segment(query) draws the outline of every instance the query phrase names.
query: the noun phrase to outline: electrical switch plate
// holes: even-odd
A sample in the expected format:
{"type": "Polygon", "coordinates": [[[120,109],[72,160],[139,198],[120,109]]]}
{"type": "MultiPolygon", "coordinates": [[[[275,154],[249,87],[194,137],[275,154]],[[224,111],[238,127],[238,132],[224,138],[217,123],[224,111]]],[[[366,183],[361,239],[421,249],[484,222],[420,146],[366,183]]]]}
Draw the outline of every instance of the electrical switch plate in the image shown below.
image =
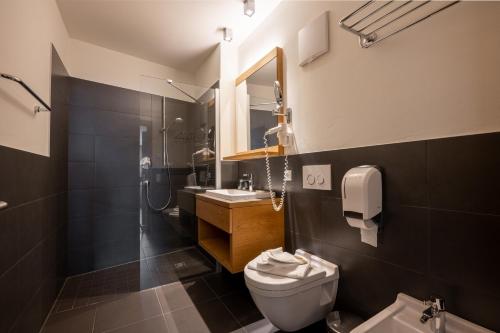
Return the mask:
{"type": "Polygon", "coordinates": [[[331,177],[331,165],[329,164],[327,165],[307,165],[303,166],[303,188],[307,189],[328,190],[332,190],[331,177]]]}
{"type": "Polygon", "coordinates": [[[292,181],[292,170],[286,170],[285,172],[284,179],[285,177],[285,181],[292,181]]]}

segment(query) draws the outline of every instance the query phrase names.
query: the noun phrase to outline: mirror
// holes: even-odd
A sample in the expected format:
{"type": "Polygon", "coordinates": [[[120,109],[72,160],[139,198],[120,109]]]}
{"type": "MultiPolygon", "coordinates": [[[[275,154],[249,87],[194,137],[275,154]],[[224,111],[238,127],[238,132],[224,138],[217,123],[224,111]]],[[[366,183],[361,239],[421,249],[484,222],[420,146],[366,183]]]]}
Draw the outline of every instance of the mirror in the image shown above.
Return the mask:
{"type": "MultiPolygon", "coordinates": [[[[280,122],[284,121],[283,117],[274,115],[272,111],[276,111],[278,103],[283,103],[283,64],[282,49],[277,47],[270,52],[237,78],[236,83],[236,122],[237,126],[236,135],[236,155],[227,157],[224,159],[239,159],[256,158],[264,156],[264,143],[263,138],[264,134],[267,130],[276,126],[280,122]],[[280,89],[275,85],[275,81],[279,82],[280,89]]],[[[269,136],[268,139],[270,155],[278,155],[282,153],[282,149],[278,144],[276,136],[269,136]]]]}
{"type": "MultiPolygon", "coordinates": [[[[276,106],[273,83],[277,80],[276,73],[276,59],[273,59],[249,77],[246,81],[247,99],[249,102],[248,113],[249,121],[248,125],[249,131],[249,139],[247,145],[247,150],[259,149],[264,147],[263,136],[266,131],[271,128],[277,126],[277,117],[272,114],[276,106]]],[[[269,145],[273,146],[277,144],[277,140],[274,135],[269,138],[269,145]]]]}

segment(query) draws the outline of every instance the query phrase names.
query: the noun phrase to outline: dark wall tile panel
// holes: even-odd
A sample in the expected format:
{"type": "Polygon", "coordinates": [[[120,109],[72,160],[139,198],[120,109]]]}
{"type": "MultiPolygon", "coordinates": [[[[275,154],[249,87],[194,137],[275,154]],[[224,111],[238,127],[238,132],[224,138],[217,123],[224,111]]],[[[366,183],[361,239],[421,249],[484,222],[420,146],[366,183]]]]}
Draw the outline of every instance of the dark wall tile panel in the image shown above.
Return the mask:
{"type": "Polygon", "coordinates": [[[90,108],[98,106],[97,99],[97,87],[94,82],[84,80],[80,80],[70,79],[71,82],[70,85],[69,104],[73,106],[87,107],[90,108]]]}
{"type": "Polygon", "coordinates": [[[406,270],[388,263],[357,254],[345,249],[327,244],[323,244],[321,255],[326,259],[340,265],[340,277],[338,293],[338,307],[342,307],[354,310],[361,315],[367,317],[382,310],[390,304],[394,302],[398,293],[401,292],[408,294],[420,299],[425,299],[428,295],[429,291],[426,284],[425,275],[406,270]]]}
{"type": "Polygon", "coordinates": [[[95,187],[95,164],[92,162],[69,162],[68,167],[68,182],[70,190],[89,189],[95,187]]]}
{"type": "MultiPolygon", "coordinates": [[[[487,134],[321,152],[289,156],[289,165],[294,179],[288,183],[285,217],[286,248],[290,251],[301,248],[323,256],[340,265],[340,284],[337,306],[370,317],[394,301],[399,291],[421,299],[428,298],[433,294],[444,295],[449,311],[493,330],[500,331],[500,290],[497,282],[500,278],[500,271],[493,254],[500,252],[500,192],[499,159],[500,133],[487,134]],[[378,165],[383,172],[383,199],[384,205],[377,248],[362,243],[359,229],[351,228],[343,218],[340,191],[341,178],[350,168],[365,164],[378,165]],[[317,191],[302,188],[302,165],[332,164],[332,191],[317,191]]],[[[264,159],[238,161],[238,176],[250,172],[254,174],[256,189],[267,189],[264,159]]],[[[273,189],[279,192],[281,188],[283,157],[271,158],[273,189]]]]}
{"type": "Polygon", "coordinates": [[[500,198],[498,192],[500,185],[500,176],[498,172],[500,163],[499,149],[500,145],[500,135],[494,133],[428,141],[428,162],[430,206],[434,208],[494,214],[500,215],[500,198]]]}
{"type": "Polygon", "coordinates": [[[96,183],[96,188],[109,188],[124,187],[137,186],[140,181],[138,162],[122,165],[109,165],[101,163],[97,163],[95,171],[96,183]]]}
{"type": "Polygon", "coordinates": [[[95,112],[95,134],[103,136],[127,137],[138,138],[139,136],[139,130],[140,116],[135,114],[130,114],[126,113],[105,111],[102,110],[98,112],[95,112]]]}
{"type": "Polygon", "coordinates": [[[139,238],[140,180],[139,167],[140,145],[140,126],[145,122],[151,127],[152,96],[134,91],[78,79],[70,79],[71,88],[70,93],[69,142],[70,151],[69,160],[69,203],[68,250],[69,256],[68,260],[69,272],[75,274],[119,264],[137,259],[141,248],[135,244],[139,238]]]}
{"type": "Polygon", "coordinates": [[[321,201],[321,206],[319,210],[321,214],[320,220],[322,224],[320,239],[327,243],[332,244],[366,255],[390,262],[425,274],[426,264],[428,217],[428,212],[426,208],[419,208],[404,206],[386,206],[383,215],[383,229],[380,234],[377,249],[360,241],[360,230],[349,226],[343,216],[341,199],[325,197],[321,201]]]}
{"type": "Polygon", "coordinates": [[[93,216],[94,212],[93,203],[93,189],[86,189],[84,190],[70,190],[68,195],[69,197],[68,201],[69,217],[71,219],[84,217],[93,216]]]}
{"type": "Polygon", "coordinates": [[[293,224],[291,226],[296,233],[318,239],[322,236],[321,196],[321,194],[316,191],[300,191],[289,193],[288,198],[290,204],[287,207],[287,214],[289,214],[289,221],[293,224]]]}
{"type": "Polygon", "coordinates": [[[72,134],[69,139],[69,154],[68,158],[70,162],[94,162],[94,137],[90,135],[72,134]]]}
{"type": "Polygon", "coordinates": [[[1,199],[9,202],[9,207],[0,212],[0,240],[2,247],[0,258],[0,301],[3,305],[0,312],[0,332],[37,332],[57,295],[65,277],[67,208],[68,118],[68,103],[69,84],[66,71],[54,48],[52,54],[51,98],[52,106],[50,129],[50,158],[0,146],[0,183],[1,199]]]}
{"type": "Polygon", "coordinates": [[[429,282],[429,288],[435,294],[443,297],[446,301],[447,308],[452,309],[453,314],[457,315],[465,319],[475,323],[479,323],[483,326],[491,329],[498,333],[499,330],[498,317],[500,306],[500,299],[491,293],[476,289],[477,286],[473,285],[465,287],[458,287],[457,285],[441,280],[431,278],[429,282]]]}
{"type": "Polygon", "coordinates": [[[18,219],[17,216],[20,213],[16,210],[8,210],[1,214],[0,215],[0,244],[2,244],[2,251],[0,251],[0,276],[15,264],[18,260],[20,256],[18,243],[12,240],[17,239],[19,232],[19,225],[17,222],[18,219]]]}
{"type": "Polygon", "coordinates": [[[0,332],[8,332],[13,325],[17,317],[19,316],[25,301],[20,297],[21,291],[19,265],[14,265],[6,272],[0,276],[0,296],[3,304],[8,304],[8,306],[3,306],[0,316],[0,332]]]}
{"type": "Polygon", "coordinates": [[[130,166],[134,165],[138,168],[139,144],[139,135],[135,138],[118,137],[98,136],[95,137],[95,158],[96,166],[100,167],[103,166],[130,166]]]}
{"type": "Polygon", "coordinates": [[[22,153],[16,150],[7,148],[0,146],[0,156],[2,157],[0,165],[0,170],[2,175],[0,178],[0,187],[2,190],[2,200],[9,203],[11,206],[19,204],[21,201],[21,192],[22,188],[18,186],[20,178],[17,172],[18,164],[17,156],[22,153]]]}
{"type": "Polygon", "coordinates": [[[136,185],[131,187],[97,188],[93,190],[94,210],[94,216],[98,216],[121,213],[137,213],[140,208],[140,193],[141,187],[136,185]]]}
{"type": "Polygon", "coordinates": [[[69,107],[69,131],[72,135],[76,135],[80,134],[92,136],[95,134],[95,115],[96,111],[92,108],[87,106],[71,105],[69,107]]]}
{"type": "Polygon", "coordinates": [[[434,276],[453,284],[482,290],[500,299],[500,267],[496,264],[497,258],[491,255],[500,253],[500,216],[474,214],[445,211],[430,210],[430,273],[434,276]]]}

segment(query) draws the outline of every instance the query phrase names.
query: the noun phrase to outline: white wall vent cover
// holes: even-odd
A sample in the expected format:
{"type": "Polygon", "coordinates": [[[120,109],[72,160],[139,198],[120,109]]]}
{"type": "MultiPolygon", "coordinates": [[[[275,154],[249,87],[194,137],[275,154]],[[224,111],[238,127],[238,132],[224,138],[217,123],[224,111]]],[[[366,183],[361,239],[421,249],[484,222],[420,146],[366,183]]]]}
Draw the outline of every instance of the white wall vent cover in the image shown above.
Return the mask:
{"type": "Polygon", "coordinates": [[[329,12],[327,11],[318,17],[310,22],[298,32],[298,45],[299,65],[304,66],[312,62],[320,56],[328,52],[329,50],[329,12]]]}

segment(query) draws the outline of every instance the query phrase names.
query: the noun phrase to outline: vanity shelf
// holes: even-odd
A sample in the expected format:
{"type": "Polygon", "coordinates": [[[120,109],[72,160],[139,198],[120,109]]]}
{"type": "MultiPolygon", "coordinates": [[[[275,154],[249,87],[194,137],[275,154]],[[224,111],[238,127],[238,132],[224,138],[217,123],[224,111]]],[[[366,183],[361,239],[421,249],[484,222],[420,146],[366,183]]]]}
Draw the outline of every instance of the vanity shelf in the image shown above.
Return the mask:
{"type": "MultiPolygon", "coordinates": [[[[265,157],[265,148],[258,148],[260,149],[256,149],[249,151],[237,153],[235,155],[227,156],[223,157],[223,160],[236,161],[242,160],[262,158],[265,157]]],[[[272,146],[268,148],[268,153],[270,157],[283,155],[284,151],[283,147],[281,146],[272,146]]]]}
{"type": "Polygon", "coordinates": [[[197,194],[196,212],[198,219],[198,239],[199,245],[215,258],[218,262],[232,273],[241,272],[247,263],[265,250],[284,246],[284,216],[283,211],[275,212],[270,199],[264,199],[240,201],[229,201],[214,198],[204,194],[197,194]]]}

